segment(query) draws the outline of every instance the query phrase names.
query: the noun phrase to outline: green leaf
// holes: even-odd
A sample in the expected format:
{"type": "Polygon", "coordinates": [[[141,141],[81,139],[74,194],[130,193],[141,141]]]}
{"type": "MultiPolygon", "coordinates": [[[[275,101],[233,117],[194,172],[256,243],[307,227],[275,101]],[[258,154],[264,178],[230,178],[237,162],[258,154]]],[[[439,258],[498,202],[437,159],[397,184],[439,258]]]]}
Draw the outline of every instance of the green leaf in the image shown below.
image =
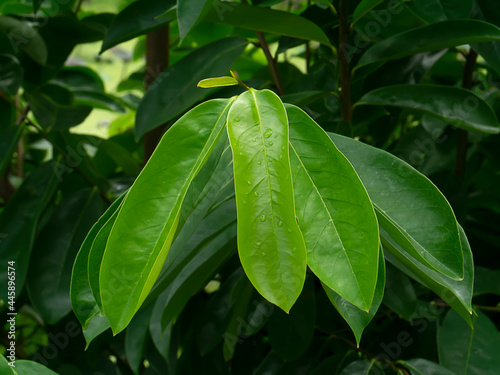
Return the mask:
{"type": "Polygon", "coordinates": [[[311,344],[313,338],[316,318],[315,299],[314,282],[313,277],[308,277],[305,283],[301,294],[296,303],[288,314],[278,309],[274,309],[267,323],[267,330],[269,337],[269,341],[273,350],[282,358],[289,361],[297,359],[305,353],[311,344]]]}
{"type": "Polygon", "coordinates": [[[85,351],[93,340],[93,339],[111,327],[106,317],[99,314],[97,314],[90,320],[87,326],[83,331],[84,338],[85,338],[86,344],[85,351]]]}
{"type": "Polygon", "coordinates": [[[363,0],[359,2],[359,3],[356,7],[353,14],[351,24],[351,29],[355,24],[355,23],[361,19],[362,17],[368,13],[374,8],[386,0],[363,0]]]}
{"type": "MultiPolygon", "coordinates": [[[[0,232],[2,236],[0,240],[0,261],[5,265],[9,261],[14,261],[16,270],[16,291],[19,295],[23,289],[38,222],[41,214],[51,200],[57,185],[57,179],[55,172],[50,163],[46,163],[31,172],[14,194],[0,215],[0,232]]],[[[0,271],[0,281],[7,286],[7,267],[3,267],[0,271]]],[[[7,302],[7,288],[0,292],[0,297],[7,302]]]]}
{"type": "Polygon", "coordinates": [[[256,91],[252,89],[239,96],[232,106],[228,116],[228,133],[233,154],[235,186],[238,217],[238,249],[242,265],[249,279],[258,291],[268,300],[288,312],[300,294],[304,283],[306,270],[306,251],[304,241],[296,220],[288,144],[288,124],[286,112],[282,102],[274,93],[268,90],[256,91]]]}
{"type": "Polygon", "coordinates": [[[360,343],[363,332],[375,315],[379,308],[384,296],[385,276],[385,263],[381,248],[379,248],[378,272],[374,297],[368,312],[361,310],[343,298],[323,283],[321,283],[329,299],[334,306],[351,328],[355,336],[358,347],[360,343]]]}
{"type": "MultiPolygon", "coordinates": [[[[45,129],[58,130],[66,129],[80,124],[85,120],[92,110],[92,107],[86,106],[74,106],[70,104],[58,102],[56,98],[48,96],[49,95],[43,93],[33,91],[35,92],[27,92],[25,95],[31,109],[37,120],[45,129]]],[[[65,89],[68,93],[68,97],[72,97],[71,93],[65,89]]]]}
{"type": "Polygon", "coordinates": [[[74,91],[75,105],[85,106],[89,106],[95,108],[102,109],[114,112],[125,113],[125,109],[123,103],[117,98],[109,94],[103,92],[95,91],[74,91]]]}
{"type": "Polygon", "coordinates": [[[212,100],[198,106],[186,114],[169,129],[160,142],[148,163],[134,183],[124,200],[108,239],[100,271],[100,286],[101,296],[107,292],[111,298],[102,301],[104,311],[115,334],[125,328],[148,294],[161,270],[176,231],[182,203],[190,184],[205,162],[224,129],[228,109],[231,100],[212,100]],[[115,283],[122,279],[125,274],[128,282],[122,283],[121,293],[114,293],[115,283]]]}
{"type": "Polygon", "coordinates": [[[440,21],[460,19],[468,19],[473,5],[473,0],[463,0],[458,2],[451,0],[428,0],[426,1],[411,1],[407,2],[407,6],[419,17],[429,23],[435,23],[440,21]]]}
{"type": "Polygon", "coordinates": [[[0,133],[0,176],[3,176],[5,172],[10,165],[11,161],[11,157],[16,150],[18,145],[18,142],[22,135],[25,128],[22,124],[20,126],[8,128],[0,133]]]}
{"type": "Polygon", "coordinates": [[[218,78],[213,78],[205,79],[201,80],[198,84],[197,87],[204,88],[209,88],[226,86],[230,86],[237,85],[239,84],[237,80],[235,78],[231,77],[216,77],[218,78]]]}
{"type": "Polygon", "coordinates": [[[6,358],[2,355],[0,355],[0,373],[4,375],[16,375],[12,366],[9,365],[9,363],[6,358]]]}
{"type": "Polygon", "coordinates": [[[208,12],[213,6],[213,2],[208,0],[186,0],[177,2],[177,17],[179,28],[179,33],[181,42],[193,27],[194,28],[199,22],[208,12]]]}
{"type": "Polygon", "coordinates": [[[474,131],[486,133],[496,134],[500,133],[500,125],[494,112],[489,105],[478,96],[472,92],[461,88],[433,85],[422,85],[396,85],[379,88],[365,94],[355,105],[384,105],[419,110],[435,117],[457,127],[470,131],[474,131]]]}
{"type": "Polygon", "coordinates": [[[125,339],[125,354],[128,362],[134,374],[138,375],[144,352],[145,349],[149,331],[149,327],[151,316],[153,310],[153,306],[152,304],[140,310],[131,322],[127,329],[125,339]]]}
{"type": "Polygon", "coordinates": [[[36,13],[40,7],[41,3],[42,4],[44,0],[32,0],[33,6],[33,12],[36,13]]]}
{"type": "Polygon", "coordinates": [[[383,373],[377,364],[375,360],[370,361],[366,360],[358,360],[353,362],[352,362],[346,367],[342,371],[339,375],[379,375],[383,373]]]}
{"type": "Polygon", "coordinates": [[[125,195],[122,195],[113,203],[91,228],[81,246],[73,266],[70,290],[71,303],[76,316],[81,324],[84,331],[85,331],[89,323],[94,316],[99,313],[99,308],[92,293],[89,282],[88,266],[89,256],[93,243],[99,232],[108,220],[118,209],[125,195]]]}
{"type": "Polygon", "coordinates": [[[474,275],[472,253],[465,234],[460,227],[461,238],[464,255],[464,279],[460,281],[453,280],[423,265],[395,243],[386,232],[382,228],[381,233],[382,242],[384,247],[387,251],[385,254],[386,259],[399,269],[418,282],[433,291],[438,295],[462,316],[463,319],[470,324],[472,311],[472,295],[474,275]]]}
{"type": "Polygon", "coordinates": [[[455,311],[450,310],[439,328],[437,337],[438,343],[439,363],[456,374],[485,375],[496,375],[500,366],[500,356],[497,355],[500,351],[500,333],[493,322],[485,315],[481,312],[477,310],[477,317],[473,316],[473,329],[466,324],[455,311]]]}
{"type": "Polygon", "coordinates": [[[36,362],[25,360],[16,360],[15,365],[15,373],[18,375],[30,375],[34,374],[41,375],[59,375],[46,367],[36,362]]]}
{"type": "Polygon", "coordinates": [[[79,247],[92,225],[99,217],[103,211],[103,203],[96,189],[83,189],[62,200],[56,208],[36,239],[36,245],[30,263],[30,270],[27,280],[27,287],[32,304],[47,323],[54,324],[71,311],[70,290],[71,271],[79,247]]]}
{"type": "Polygon", "coordinates": [[[500,270],[494,270],[482,267],[475,267],[474,288],[474,296],[486,294],[494,294],[500,296],[500,270]]]}
{"type": "Polygon", "coordinates": [[[172,17],[160,18],[156,18],[172,7],[176,3],[172,0],[163,1],[149,0],[141,0],[133,2],[121,11],[115,18],[107,32],[102,44],[100,53],[112,47],[141,35],[146,34],[167,24],[172,21],[172,17]]]}
{"type": "Polygon", "coordinates": [[[471,46],[477,52],[483,57],[486,62],[496,73],[496,74],[500,75],[500,42],[496,41],[494,42],[484,43],[471,46]]]}
{"type": "Polygon", "coordinates": [[[335,144],[349,160],[355,169],[368,192],[376,211],[379,223],[394,239],[398,244],[419,261],[454,279],[461,279],[464,275],[464,264],[458,225],[451,207],[445,198],[432,182],[403,161],[384,151],[342,136],[330,134],[335,144]]]}
{"type": "Polygon", "coordinates": [[[23,76],[23,69],[18,60],[14,56],[2,54],[0,57],[0,92],[4,94],[5,96],[10,97],[14,96],[17,92],[22,82],[23,76]]]}
{"type": "Polygon", "coordinates": [[[386,282],[383,303],[401,317],[411,322],[417,309],[417,298],[415,289],[409,277],[404,273],[391,264],[390,263],[386,265],[386,282]]]}
{"type": "Polygon", "coordinates": [[[434,362],[433,362],[426,359],[419,358],[415,359],[403,361],[404,360],[398,361],[398,362],[411,371],[411,375],[454,375],[454,373],[434,362]]]}
{"type": "Polygon", "coordinates": [[[321,281],[357,307],[367,311],[370,307],[377,282],[377,268],[379,252],[378,224],[369,196],[351,164],[335,146],[328,136],[305,112],[294,106],[286,105],[290,130],[290,157],[294,187],[296,215],[306,244],[308,265],[321,281]]]}
{"type": "Polygon", "coordinates": [[[48,56],[46,44],[36,29],[27,22],[24,22],[11,17],[4,16],[0,16],[0,32],[6,35],[10,40],[13,48],[16,53],[21,49],[36,62],[41,65],[45,65],[48,56]]]}
{"type": "Polygon", "coordinates": [[[493,25],[482,21],[468,19],[470,20],[457,20],[445,21],[424,26],[401,33],[383,40],[370,47],[363,55],[354,70],[368,64],[393,60],[423,52],[437,50],[467,44],[481,43],[500,40],[500,29],[493,25]]]}
{"type": "Polygon", "coordinates": [[[197,49],[160,74],[144,96],[138,108],[136,119],[136,135],[138,139],[147,132],[173,119],[184,112],[204,97],[207,92],[196,87],[197,83],[203,78],[225,74],[234,62],[244,50],[247,44],[246,39],[232,37],[222,39],[197,49]]]}
{"type": "Polygon", "coordinates": [[[234,2],[213,1],[212,4],[213,8],[208,14],[204,21],[222,24],[253,30],[272,33],[301,39],[317,41],[327,46],[331,46],[330,42],[328,38],[319,26],[305,18],[286,12],[234,2]]]}

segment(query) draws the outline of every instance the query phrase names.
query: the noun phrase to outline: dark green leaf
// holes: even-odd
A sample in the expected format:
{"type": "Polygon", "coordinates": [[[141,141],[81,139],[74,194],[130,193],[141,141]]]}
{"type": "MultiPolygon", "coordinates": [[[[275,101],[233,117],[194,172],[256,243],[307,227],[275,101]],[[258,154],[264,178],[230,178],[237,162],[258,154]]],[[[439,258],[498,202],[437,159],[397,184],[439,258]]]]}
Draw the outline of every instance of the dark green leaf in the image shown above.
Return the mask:
{"type": "Polygon", "coordinates": [[[450,310],[444,320],[442,325],[438,331],[438,343],[439,361],[441,365],[457,374],[484,375],[496,375],[500,366],[500,356],[497,355],[500,351],[500,334],[492,321],[485,315],[481,312],[477,310],[477,317],[473,316],[473,329],[466,324],[454,310],[450,310]]]}
{"type": "Polygon", "coordinates": [[[17,148],[18,142],[24,130],[24,125],[15,127],[11,127],[1,132],[0,133],[0,175],[4,175],[5,171],[6,171],[10,164],[12,155],[17,148]]]}
{"type": "Polygon", "coordinates": [[[342,136],[330,134],[335,144],[353,165],[367,190],[377,213],[379,223],[394,239],[401,246],[414,257],[421,262],[455,279],[461,279],[464,275],[464,263],[458,226],[453,212],[448,202],[439,190],[429,180],[400,159],[386,152],[342,136]]]}
{"type": "Polygon", "coordinates": [[[138,375],[144,352],[146,345],[148,335],[151,316],[153,310],[153,306],[152,304],[140,310],[132,320],[126,331],[125,344],[125,354],[128,362],[134,374],[138,375]]]}
{"type": "MultiPolygon", "coordinates": [[[[36,169],[24,180],[0,215],[0,232],[2,235],[0,242],[0,259],[3,264],[7,264],[8,260],[15,262],[16,274],[16,289],[17,293],[21,293],[25,281],[32,248],[39,218],[41,214],[51,199],[55,191],[57,184],[57,179],[55,171],[50,163],[46,163],[36,169]]],[[[3,267],[0,271],[0,279],[4,285],[7,285],[7,267],[3,267]]],[[[6,302],[7,288],[0,292],[1,298],[6,302]]]]}
{"type": "Polygon", "coordinates": [[[17,92],[21,84],[23,76],[23,69],[20,64],[18,60],[13,56],[9,55],[0,55],[0,92],[9,97],[14,96],[17,92]]]}
{"type": "Polygon", "coordinates": [[[463,19],[468,19],[473,5],[473,0],[463,0],[459,1],[447,0],[428,0],[426,1],[411,1],[407,3],[407,6],[418,16],[427,22],[432,23],[448,20],[463,19]]]}
{"type": "Polygon", "coordinates": [[[109,94],[103,92],[95,91],[73,91],[75,100],[75,105],[82,106],[89,106],[94,108],[103,109],[116,112],[124,113],[125,109],[122,102],[117,98],[109,94]]]}
{"type": "Polygon", "coordinates": [[[177,2],[177,18],[179,27],[179,31],[181,42],[193,27],[194,28],[198,23],[206,15],[213,5],[213,2],[208,0],[186,0],[177,2]]]}
{"type": "Polygon", "coordinates": [[[374,8],[385,0],[363,0],[359,2],[359,3],[356,7],[353,14],[351,24],[351,29],[354,25],[354,24],[366,14],[368,13],[374,8]]]}
{"type": "Polygon", "coordinates": [[[43,65],[47,62],[47,48],[44,41],[36,29],[27,22],[25,22],[6,16],[0,16],[0,32],[6,35],[10,40],[13,48],[16,53],[20,50],[22,50],[36,62],[43,65]]]}
{"type": "Polygon", "coordinates": [[[133,2],[119,13],[116,17],[108,30],[101,47],[101,53],[106,50],[116,45],[159,28],[169,23],[173,18],[156,18],[173,6],[175,2],[171,0],[162,1],[150,0],[141,0],[133,2]]]}
{"type": "Polygon", "coordinates": [[[474,296],[485,294],[491,294],[500,295],[500,270],[495,270],[489,269],[482,267],[475,267],[474,290],[474,296]]]}
{"type": "Polygon", "coordinates": [[[36,362],[25,360],[16,360],[15,365],[15,373],[18,375],[30,375],[34,374],[41,375],[59,375],[46,367],[36,362]]]}
{"type": "Polygon", "coordinates": [[[296,303],[288,315],[279,309],[275,309],[269,318],[267,325],[267,330],[271,347],[279,356],[285,360],[293,360],[298,358],[306,352],[310,345],[313,339],[316,313],[315,308],[315,294],[313,277],[306,278],[303,290],[296,303]]]}
{"type": "Polygon", "coordinates": [[[147,132],[176,117],[184,112],[205,96],[207,92],[196,87],[199,81],[207,77],[225,74],[237,58],[244,50],[247,44],[245,39],[233,37],[219,40],[194,51],[160,74],[149,88],[138,108],[136,119],[136,135],[139,139],[147,132]]]}
{"type": "Polygon", "coordinates": [[[383,229],[381,230],[382,242],[384,247],[387,251],[385,254],[386,259],[399,269],[418,282],[433,291],[458,312],[466,322],[470,324],[471,320],[472,308],[471,304],[474,274],[473,265],[472,253],[465,234],[460,227],[461,238],[464,255],[464,279],[460,281],[455,281],[436,272],[423,265],[395,243],[383,229]]]}
{"type": "Polygon", "coordinates": [[[296,220],[288,143],[288,124],[286,111],[278,96],[269,90],[257,91],[251,89],[238,97],[230,109],[228,117],[228,133],[233,155],[234,174],[238,220],[238,249],[242,265],[249,279],[258,291],[269,301],[277,305],[286,312],[290,310],[302,290],[306,272],[306,251],[303,237],[296,220]]]}
{"type": "Polygon", "coordinates": [[[377,270],[379,251],[378,224],[369,196],[351,164],[336,147],[324,131],[304,112],[296,107],[288,105],[287,109],[290,131],[290,153],[295,199],[296,215],[306,244],[308,265],[321,281],[334,290],[349,302],[366,311],[370,308],[377,283],[377,270]]]}
{"type": "Polygon", "coordinates": [[[385,261],[380,248],[380,254],[378,262],[378,271],[377,282],[373,301],[368,312],[361,310],[346,300],[322,283],[322,285],[328,297],[334,306],[351,328],[355,336],[358,347],[364,330],[373,318],[378,310],[384,296],[385,276],[385,261]]]}
{"type": "Polygon", "coordinates": [[[426,359],[419,358],[405,361],[397,361],[401,364],[409,370],[410,370],[412,375],[453,375],[454,373],[434,362],[432,362],[426,359]]]}
{"type": "Polygon", "coordinates": [[[368,64],[393,60],[423,52],[437,50],[467,44],[481,43],[500,40],[500,29],[493,25],[482,21],[474,20],[453,20],[451,21],[445,21],[413,29],[383,40],[375,44],[364,53],[355,69],[357,69],[368,64]]]}
{"type": "Polygon", "coordinates": [[[457,127],[470,131],[475,131],[496,134],[500,133],[500,125],[494,112],[489,105],[473,92],[459,88],[434,85],[396,85],[379,88],[364,95],[355,105],[385,105],[419,110],[435,117],[457,127]]]}
{"type": "Polygon", "coordinates": [[[386,266],[386,282],[383,303],[393,311],[406,320],[411,321],[414,313],[417,309],[417,297],[413,285],[408,276],[389,263],[386,266]]]}
{"type": "Polygon", "coordinates": [[[378,367],[375,360],[370,361],[366,360],[358,360],[351,363],[341,371],[339,375],[379,375],[383,374],[382,370],[378,367]]]}
{"type": "Polygon", "coordinates": [[[62,200],[52,214],[48,222],[43,228],[36,240],[36,246],[30,262],[30,270],[27,280],[27,286],[31,302],[46,322],[50,324],[54,324],[71,311],[70,291],[71,271],[78,250],[87,233],[103,211],[103,203],[96,189],[91,190],[85,189],[77,192],[62,200]]]}
{"type": "Polygon", "coordinates": [[[212,4],[213,8],[208,14],[205,20],[211,22],[233,26],[253,30],[267,32],[292,37],[309,40],[314,40],[329,46],[331,45],[328,38],[318,25],[302,17],[286,12],[234,2],[213,1],[212,4]]]}

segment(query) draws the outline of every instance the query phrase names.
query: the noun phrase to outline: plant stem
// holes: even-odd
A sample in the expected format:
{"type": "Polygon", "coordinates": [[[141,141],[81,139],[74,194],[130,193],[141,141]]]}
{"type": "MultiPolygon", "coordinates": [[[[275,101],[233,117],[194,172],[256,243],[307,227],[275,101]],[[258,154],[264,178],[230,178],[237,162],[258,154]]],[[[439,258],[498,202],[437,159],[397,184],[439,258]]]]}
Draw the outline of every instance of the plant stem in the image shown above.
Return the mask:
{"type": "Polygon", "coordinates": [[[260,46],[264,53],[266,57],[270,71],[272,75],[279,96],[284,96],[284,91],[283,86],[277,69],[276,60],[272,56],[270,52],[269,47],[266,40],[264,34],[260,30],[256,32],[259,42],[260,46]]]}
{"type": "Polygon", "coordinates": [[[342,115],[342,120],[352,122],[352,109],[351,102],[350,81],[349,56],[349,34],[350,30],[348,22],[348,0],[340,0],[339,7],[339,55],[340,80],[342,115]]]}
{"type": "MultiPolygon", "coordinates": [[[[461,180],[465,179],[466,166],[466,162],[468,143],[468,131],[459,128],[455,164],[455,172],[461,180]]],[[[466,61],[463,73],[462,80],[462,87],[469,90],[472,89],[473,83],[473,78],[474,68],[477,60],[478,54],[471,48],[470,51],[466,56],[466,61]]]]}
{"type": "MultiPolygon", "coordinates": [[[[146,36],[146,71],[144,80],[146,91],[149,87],[154,81],[169,65],[169,52],[170,32],[169,25],[167,25],[151,32],[146,36]]],[[[144,164],[148,161],[160,140],[168,124],[164,124],[146,133],[143,140],[144,146],[144,164]]]]}

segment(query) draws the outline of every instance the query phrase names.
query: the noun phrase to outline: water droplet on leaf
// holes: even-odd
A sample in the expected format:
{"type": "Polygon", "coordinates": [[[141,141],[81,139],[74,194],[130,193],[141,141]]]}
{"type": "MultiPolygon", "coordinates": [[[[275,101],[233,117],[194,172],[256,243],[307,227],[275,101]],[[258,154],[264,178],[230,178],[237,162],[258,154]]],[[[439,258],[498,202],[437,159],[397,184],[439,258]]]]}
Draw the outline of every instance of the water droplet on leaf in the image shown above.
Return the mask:
{"type": "Polygon", "coordinates": [[[265,130],[264,135],[265,138],[269,138],[272,135],[273,131],[273,130],[269,128],[265,130]]]}
{"type": "Polygon", "coordinates": [[[258,197],[260,195],[258,194],[260,193],[256,192],[254,193],[255,197],[258,197]]]}
{"type": "Polygon", "coordinates": [[[278,226],[281,227],[283,226],[283,221],[279,221],[278,226]]]}
{"type": "Polygon", "coordinates": [[[237,122],[241,121],[240,120],[240,117],[236,117],[233,119],[237,122]]]}
{"type": "Polygon", "coordinates": [[[269,146],[272,146],[274,144],[271,140],[269,143],[269,146]]]}
{"type": "Polygon", "coordinates": [[[261,215],[260,217],[260,221],[263,222],[265,222],[267,218],[266,215],[261,215]]]}

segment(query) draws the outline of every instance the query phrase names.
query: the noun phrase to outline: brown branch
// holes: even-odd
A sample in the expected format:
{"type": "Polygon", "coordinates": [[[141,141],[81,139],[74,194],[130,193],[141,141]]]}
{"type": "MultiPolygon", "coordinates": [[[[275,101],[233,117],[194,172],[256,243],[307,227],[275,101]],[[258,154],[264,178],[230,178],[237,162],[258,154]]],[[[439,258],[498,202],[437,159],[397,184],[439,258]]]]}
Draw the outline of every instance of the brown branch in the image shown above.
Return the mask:
{"type": "Polygon", "coordinates": [[[340,0],[339,9],[339,59],[340,81],[341,95],[342,119],[346,121],[352,122],[352,110],[351,99],[350,80],[351,78],[349,64],[349,37],[350,29],[348,21],[348,0],[340,0]]]}
{"type": "MultiPolygon", "coordinates": [[[[455,164],[455,172],[462,181],[465,177],[466,167],[467,150],[468,146],[468,131],[459,128],[455,164]]],[[[470,51],[466,56],[466,61],[463,73],[462,80],[462,87],[466,89],[471,90],[473,85],[473,78],[474,68],[477,60],[478,54],[471,48],[470,51]]]]}
{"type": "MultiPolygon", "coordinates": [[[[148,90],[150,86],[155,80],[169,65],[169,54],[170,32],[168,23],[166,26],[151,32],[146,36],[146,70],[144,80],[146,90],[148,90]]],[[[163,134],[167,127],[167,123],[162,125],[146,133],[143,140],[144,146],[144,164],[148,161],[159,142],[163,134]]]]}
{"type": "Polygon", "coordinates": [[[269,47],[265,38],[264,34],[260,31],[256,31],[260,46],[264,53],[272,76],[279,96],[284,96],[284,91],[277,67],[276,60],[272,56],[270,52],[269,47]]]}

